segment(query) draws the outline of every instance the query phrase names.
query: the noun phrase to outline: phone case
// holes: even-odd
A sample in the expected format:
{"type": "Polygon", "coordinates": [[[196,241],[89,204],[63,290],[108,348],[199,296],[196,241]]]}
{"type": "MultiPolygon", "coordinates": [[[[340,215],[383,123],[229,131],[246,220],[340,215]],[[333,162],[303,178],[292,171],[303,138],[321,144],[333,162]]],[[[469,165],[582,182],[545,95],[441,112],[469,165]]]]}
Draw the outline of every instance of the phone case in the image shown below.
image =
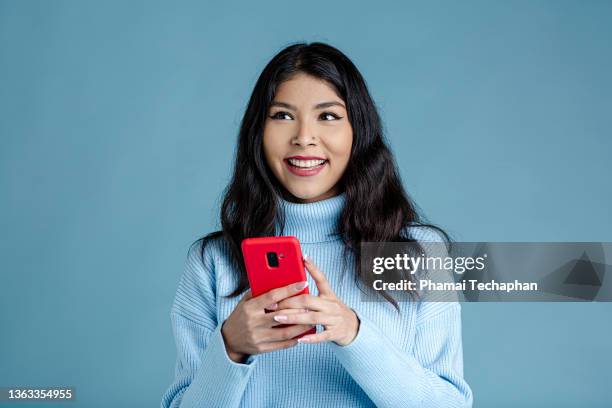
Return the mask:
{"type": "MultiPolygon", "coordinates": [[[[241,247],[253,298],[276,288],[307,280],[299,241],[296,237],[290,236],[272,237],[248,238],[242,241],[241,247]],[[267,254],[275,252],[278,265],[274,266],[274,257],[267,254]]],[[[307,334],[317,333],[315,328],[295,337],[296,339],[307,334]]],[[[310,289],[306,288],[294,295],[308,294],[310,289]]],[[[288,325],[279,325],[278,327],[285,327],[288,325]]]]}

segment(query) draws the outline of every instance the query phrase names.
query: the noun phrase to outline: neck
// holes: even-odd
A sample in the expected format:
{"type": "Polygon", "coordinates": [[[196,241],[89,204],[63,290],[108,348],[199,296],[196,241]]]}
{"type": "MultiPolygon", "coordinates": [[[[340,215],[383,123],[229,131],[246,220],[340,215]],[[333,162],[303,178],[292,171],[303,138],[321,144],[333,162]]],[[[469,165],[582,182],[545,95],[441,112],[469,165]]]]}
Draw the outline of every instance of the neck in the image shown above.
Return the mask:
{"type": "Polygon", "coordinates": [[[344,193],[338,195],[313,202],[303,203],[290,202],[283,198],[279,198],[279,212],[284,215],[284,227],[282,224],[282,216],[277,216],[276,235],[293,236],[297,237],[301,243],[312,243],[336,240],[340,238],[338,231],[338,223],[344,207],[345,199],[344,193]]]}

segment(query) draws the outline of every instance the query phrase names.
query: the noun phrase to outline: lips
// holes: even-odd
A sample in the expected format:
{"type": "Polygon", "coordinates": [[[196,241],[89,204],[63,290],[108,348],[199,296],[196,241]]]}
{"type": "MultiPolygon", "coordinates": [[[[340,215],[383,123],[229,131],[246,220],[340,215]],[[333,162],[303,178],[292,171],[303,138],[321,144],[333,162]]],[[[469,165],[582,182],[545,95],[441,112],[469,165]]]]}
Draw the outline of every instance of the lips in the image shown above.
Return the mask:
{"type": "Polygon", "coordinates": [[[298,176],[304,177],[313,176],[321,172],[328,162],[327,160],[321,157],[311,156],[292,156],[285,159],[284,158],[284,162],[290,172],[298,176]]]}

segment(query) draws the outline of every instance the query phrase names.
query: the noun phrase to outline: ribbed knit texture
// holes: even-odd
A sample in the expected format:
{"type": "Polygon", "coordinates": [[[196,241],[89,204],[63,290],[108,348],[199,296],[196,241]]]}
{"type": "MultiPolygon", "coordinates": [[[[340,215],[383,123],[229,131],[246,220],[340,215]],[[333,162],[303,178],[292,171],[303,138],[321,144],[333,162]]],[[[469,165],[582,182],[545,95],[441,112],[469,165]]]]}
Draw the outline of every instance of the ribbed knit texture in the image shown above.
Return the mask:
{"type": "MultiPolygon", "coordinates": [[[[227,355],[220,329],[223,322],[233,310],[240,297],[231,298],[223,297],[235,288],[237,281],[227,245],[219,238],[206,246],[203,264],[196,247],[190,250],[170,314],[177,350],[177,356],[174,380],[162,397],[161,407],[391,407],[471,407],[473,399],[471,390],[463,377],[463,365],[460,304],[456,302],[401,302],[401,315],[387,301],[363,302],[353,277],[354,259],[343,259],[343,244],[337,232],[337,223],[346,198],[343,194],[329,199],[307,204],[280,202],[287,217],[284,231],[277,223],[277,234],[296,236],[300,241],[302,249],[325,274],[337,296],[357,313],[361,322],[359,332],[353,342],[343,347],[333,343],[301,344],[289,349],[251,356],[245,364],[234,363],[227,355]]],[[[440,237],[429,228],[412,226],[406,229],[415,239],[425,242],[440,241],[440,237]]],[[[315,282],[308,276],[310,290],[313,295],[318,294],[315,282]]]]}

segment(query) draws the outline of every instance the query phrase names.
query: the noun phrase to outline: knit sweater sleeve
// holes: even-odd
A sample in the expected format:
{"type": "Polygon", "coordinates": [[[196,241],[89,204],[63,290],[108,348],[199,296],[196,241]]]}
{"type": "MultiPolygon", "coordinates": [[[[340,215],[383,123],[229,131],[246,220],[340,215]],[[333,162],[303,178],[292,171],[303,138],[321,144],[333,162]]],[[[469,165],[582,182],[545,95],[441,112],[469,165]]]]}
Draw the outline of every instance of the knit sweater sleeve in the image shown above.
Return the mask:
{"type": "MultiPolygon", "coordinates": [[[[336,356],[347,371],[378,407],[471,407],[473,403],[472,391],[463,377],[463,361],[461,323],[461,307],[458,301],[422,301],[417,304],[414,344],[409,352],[393,342],[376,323],[366,316],[356,311],[360,322],[359,332],[353,342],[344,347],[331,343],[336,356]]],[[[441,242],[439,235],[418,229],[416,233],[418,241],[426,241],[424,247],[428,254],[439,252],[443,245],[428,245],[427,242],[441,242]]]]}
{"type": "Polygon", "coordinates": [[[473,400],[471,389],[463,378],[463,367],[460,313],[460,305],[456,303],[445,303],[436,314],[431,316],[417,326],[413,353],[405,352],[393,343],[377,326],[373,321],[364,316],[359,316],[361,322],[357,337],[348,345],[343,347],[332,343],[336,356],[348,372],[378,407],[471,407],[473,400]]]}
{"type": "Polygon", "coordinates": [[[211,252],[212,242],[206,246],[203,262],[199,254],[199,244],[190,249],[170,313],[172,326],[177,352],[174,379],[170,386],[163,395],[161,407],[187,407],[214,406],[233,407],[238,406],[254,367],[256,359],[250,359],[244,364],[235,363],[228,357],[221,332],[221,322],[217,322],[216,313],[216,297],[214,279],[214,261],[211,252]]]}

